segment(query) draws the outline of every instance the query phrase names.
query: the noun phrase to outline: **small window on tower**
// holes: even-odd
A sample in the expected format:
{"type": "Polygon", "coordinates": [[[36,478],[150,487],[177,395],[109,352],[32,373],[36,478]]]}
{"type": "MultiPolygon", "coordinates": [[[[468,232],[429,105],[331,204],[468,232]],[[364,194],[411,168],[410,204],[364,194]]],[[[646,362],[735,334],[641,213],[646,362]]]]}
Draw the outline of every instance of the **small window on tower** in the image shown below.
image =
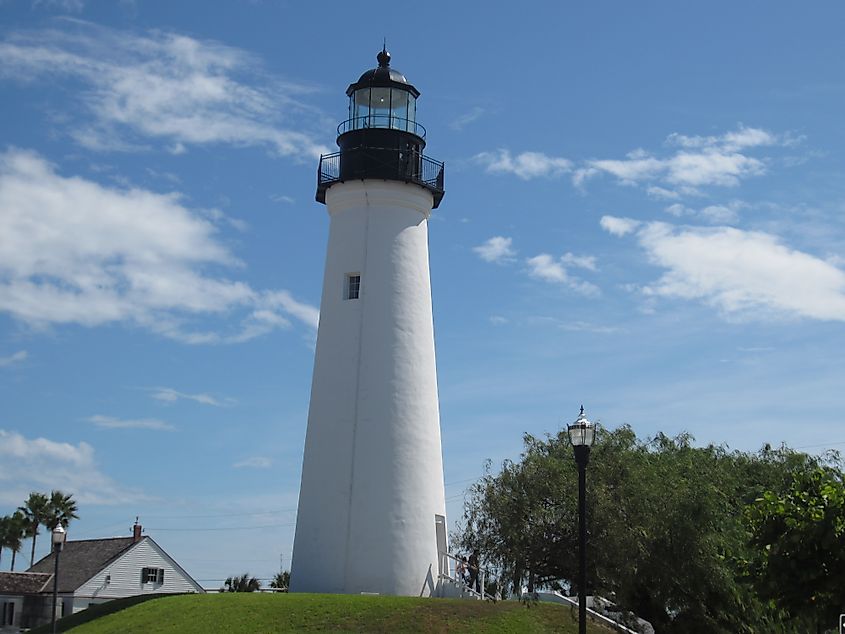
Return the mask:
{"type": "Polygon", "coordinates": [[[346,279],[345,299],[358,299],[360,295],[360,288],[361,278],[360,274],[347,274],[346,279]]]}

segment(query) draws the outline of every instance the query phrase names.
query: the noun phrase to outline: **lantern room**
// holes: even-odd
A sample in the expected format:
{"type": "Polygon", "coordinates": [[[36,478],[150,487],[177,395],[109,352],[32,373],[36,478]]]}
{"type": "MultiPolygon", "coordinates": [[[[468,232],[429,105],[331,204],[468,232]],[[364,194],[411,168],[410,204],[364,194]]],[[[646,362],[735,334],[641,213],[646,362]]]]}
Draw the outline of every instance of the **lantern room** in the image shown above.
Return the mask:
{"type": "Polygon", "coordinates": [[[372,179],[397,180],[422,186],[433,194],[433,208],[438,206],[443,196],[443,164],[424,155],[426,130],[417,120],[417,100],[420,94],[401,72],[390,66],[391,56],[384,47],[377,55],[378,66],[363,73],[357,81],[348,87],[348,118],[337,128],[339,152],[321,156],[316,200],[325,204],[325,191],[336,182],[372,179]]]}
{"type": "Polygon", "coordinates": [[[409,84],[403,74],[397,70],[389,67],[390,55],[384,48],[377,56],[379,66],[362,74],[358,82],[349,86],[346,93],[349,97],[349,108],[348,129],[353,130],[365,128],[386,128],[414,133],[421,137],[426,136],[423,128],[418,129],[416,123],[416,103],[419,93],[413,85],[409,84]]]}

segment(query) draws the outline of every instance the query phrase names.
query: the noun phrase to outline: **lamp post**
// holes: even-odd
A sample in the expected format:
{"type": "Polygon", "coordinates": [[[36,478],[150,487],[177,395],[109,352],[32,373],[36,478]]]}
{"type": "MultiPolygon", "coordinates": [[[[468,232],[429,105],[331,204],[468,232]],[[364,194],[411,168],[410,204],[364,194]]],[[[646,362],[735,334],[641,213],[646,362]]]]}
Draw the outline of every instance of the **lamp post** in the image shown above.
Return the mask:
{"type": "Polygon", "coordinates": [[[586,501],[586,468],[588,463],[590,450],[595,437],[595,426],[585,417],[583,404],[577,420],[568,426],[568,435],[573,448],[579,474],[579,505],[578,509],[579,521],[579,577],[578,581],[579,597],[579,634],[586,634],[586,501]]]}
{"type": "Polygon", "coordinates": [[[57,630],[56,614],[57,604],[58,577],[59,565],[59,557],[65,541],[66,536],[66,532],[61,523],[58,523],[52,532],[52,544],[55,555],[53,587],[52,610],[52,633],[56,634],[57,630]]]}

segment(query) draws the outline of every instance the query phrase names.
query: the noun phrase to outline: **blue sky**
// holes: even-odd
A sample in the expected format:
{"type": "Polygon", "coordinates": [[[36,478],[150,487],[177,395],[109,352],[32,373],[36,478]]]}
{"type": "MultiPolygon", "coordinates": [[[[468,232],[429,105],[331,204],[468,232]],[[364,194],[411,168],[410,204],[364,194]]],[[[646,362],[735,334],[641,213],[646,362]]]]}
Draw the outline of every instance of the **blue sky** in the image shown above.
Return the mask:
{"type": "Polygon", "coordinates": [[[840,3],[489,3],[427,3],[423,6],[277,2],[105,2],[4,0],[0,8],[0,513],[11,512],[31,490],[62,488],[79,499],[81,519],[71,526],[71,539],[127,534],[136,514],[150,534],[207,587],[244,570],[266,579],[290,559],[328,224],[325,208],[314,201],[317,156],[334,148],[335,126],[346,117],[345,88],[370,66],[385,36],[395,65],[422,92],[417,117],[428,130],[427,154],[446,163],[446,197],[430,222],[430,250],[449,522],[459,520],[463,491],[485,466],[519,454],[522,433],[544,434],[574,419],[581,403],[608,428],[628,422],[641,436],[688,431],[698,439],[749,451],[783,442],[815,452],[844,447],[845,260],[844,9],[840,3]]]}

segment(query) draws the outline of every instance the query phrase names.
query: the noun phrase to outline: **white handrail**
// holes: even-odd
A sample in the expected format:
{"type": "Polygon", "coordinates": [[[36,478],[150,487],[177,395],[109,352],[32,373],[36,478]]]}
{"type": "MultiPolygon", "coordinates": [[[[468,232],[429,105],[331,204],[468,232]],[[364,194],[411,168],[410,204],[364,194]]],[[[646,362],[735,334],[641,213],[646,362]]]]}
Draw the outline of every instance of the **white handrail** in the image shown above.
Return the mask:
{"type": "Polygon", "coordinates": [[[450,553],[441,551],[440,575],[448,578],[455,582],[458,582],[470,591],[470,593],[480,597],[483,601],[487,598],[485,586],[487,571],[484,567],[479,566],[478,581],[480,585],[480,592],[476,591],[473,587],[468,586],[463,578],[459,578],[457,574],[457,567],[459,562],[463,563],[459,557],[450,553]]]}
{"type": "MultiPolygon", "coordinates": [[[[591,608],[587,608],[587,613],[592,615],[592,617],[605,623],[616,629],[616,630],[625,634],[639,634],[639,633],[616,621],[602,614],[591,608]]],[[[550,592],[543,592],[543,594],[551,594],[568,603],[576,608],[579,608],[579,602],[556,591],[552,591],[550,592]]]]}

